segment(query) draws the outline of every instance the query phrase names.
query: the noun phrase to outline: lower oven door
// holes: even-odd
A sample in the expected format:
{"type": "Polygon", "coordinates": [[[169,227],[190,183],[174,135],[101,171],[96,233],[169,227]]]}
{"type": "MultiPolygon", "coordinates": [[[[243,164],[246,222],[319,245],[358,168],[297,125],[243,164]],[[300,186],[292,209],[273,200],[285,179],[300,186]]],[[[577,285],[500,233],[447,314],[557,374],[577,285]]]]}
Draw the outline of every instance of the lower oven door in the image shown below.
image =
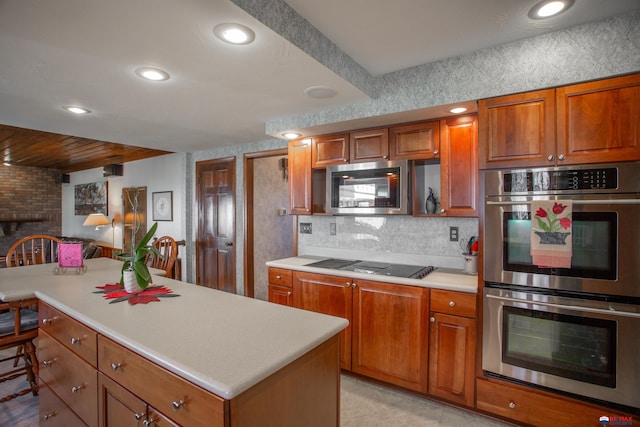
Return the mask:
{"type": "Polygon", "coordinates": [[[608,402],[633,408],[637,411],[640,407],[639,381],[640,377],[640,306],[549,295],[506,287],[496,288],[486,287],[484,292],[483,351],[482,365],[485,372],[509,379],[603,402],[608,402]]]}

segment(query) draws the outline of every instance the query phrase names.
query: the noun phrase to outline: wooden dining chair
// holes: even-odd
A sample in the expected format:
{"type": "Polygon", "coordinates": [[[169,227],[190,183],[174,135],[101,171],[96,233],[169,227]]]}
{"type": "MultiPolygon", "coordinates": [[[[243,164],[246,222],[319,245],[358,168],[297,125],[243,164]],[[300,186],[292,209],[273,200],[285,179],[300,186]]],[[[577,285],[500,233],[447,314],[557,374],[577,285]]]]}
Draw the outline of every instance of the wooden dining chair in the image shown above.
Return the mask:
{"type": "Polygon", "coordinates": [[[164,236],[154,239],[153,246],[156,247],[163,257],[155,257],[147,260],[147,266],[155,268],[165,270],[165,277],[172,278],[172,270],[177,256],[178,250],[176,241],[171,236],[164,236]]]}
{"type": "Polygon", "coordinates": [[[57,247],[61,240],[53,236],[45,235],[32,235],[23,238],[14,243],[9,249],[6,256],[6,261],[7,267],[22,266],[57,262],[57,247]]]}
{"type": "Polygon", "coordinates": [[[35,347],[33,341],[38,335],[38,316],[37,311],[32,310],[32,306],[37,306],[37,299],[31,298],[18,301],[0,302],[0,351],[8,349],[24,349],[16,351],[14,355],[0,359],[0,363],[14,360],[13,366],[0,373],[0,383],[18,378],[26,374],[28,386],[21,390],[0,397],[0,403],[8,401],[30,392],[37,396],[38,389],[36,378],[38,371],[38,364],[35,347]],[[24,360],[24,366],[17,367],[20,359],[24,360]]]}

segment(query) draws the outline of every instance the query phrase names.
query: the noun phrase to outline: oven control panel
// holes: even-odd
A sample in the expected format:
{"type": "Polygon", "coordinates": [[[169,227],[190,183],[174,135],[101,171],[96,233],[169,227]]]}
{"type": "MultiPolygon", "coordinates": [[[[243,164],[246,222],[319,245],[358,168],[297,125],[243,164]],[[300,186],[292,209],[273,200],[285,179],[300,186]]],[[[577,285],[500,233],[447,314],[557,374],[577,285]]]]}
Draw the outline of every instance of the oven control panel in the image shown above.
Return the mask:
{"type": "Polygon", "coordinates": [[[576,191],[585,190],[593,190],[614,189],[618,188],[618,172],[617,168],[593,168],[589,169],[580,169],[525,171],[517,171],[504,174],[503,185],[503,193],[513,193],[543,191],[572,190],[576,191]]]}

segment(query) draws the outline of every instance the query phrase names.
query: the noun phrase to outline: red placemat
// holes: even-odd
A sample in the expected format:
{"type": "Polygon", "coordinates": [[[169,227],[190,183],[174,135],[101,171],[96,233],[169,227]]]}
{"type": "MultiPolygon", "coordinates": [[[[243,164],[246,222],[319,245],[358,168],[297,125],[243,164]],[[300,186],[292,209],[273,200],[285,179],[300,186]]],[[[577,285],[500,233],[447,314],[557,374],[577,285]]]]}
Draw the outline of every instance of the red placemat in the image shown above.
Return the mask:
{"type": "Polygon", "coordinates": [[[177,294],[173,294],[171,289],[160,285],[151,286],[138,293],[128,293],[118,282],[113,284],[107,284],[103,286],[96,286],[96,288],[101,290],[93,293],[104,293],[103,297],[106,299],[111,299],[110,304],[124,301],[128,301],[130,305],[142,304],[146,304],[150,302],[160,301],[160,298],[175,297],[180,296],[177,294]]]}

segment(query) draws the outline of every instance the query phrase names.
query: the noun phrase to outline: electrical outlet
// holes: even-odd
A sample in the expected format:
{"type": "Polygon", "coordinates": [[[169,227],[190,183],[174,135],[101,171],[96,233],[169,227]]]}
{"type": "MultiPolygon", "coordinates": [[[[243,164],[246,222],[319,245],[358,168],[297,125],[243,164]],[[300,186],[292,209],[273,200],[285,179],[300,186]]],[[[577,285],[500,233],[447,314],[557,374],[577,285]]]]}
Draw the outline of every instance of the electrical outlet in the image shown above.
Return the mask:
{"type": "Polygon", "coordinates": [[[330,235],[336,235],[336,223],[330,223],[330,235]]]}
{"type": "Polygon", "coordinates": [[[451,226],[449,232],[449,237],[450,241],[454,241],[455,242],[459,240],[459,228],[457,227],[451,226]]]}
{"type": "Polygon", "coordinates": [[[299,228],[300,235],[301,234],[312,234],[312,223],[300,223],[299,228]]]}

